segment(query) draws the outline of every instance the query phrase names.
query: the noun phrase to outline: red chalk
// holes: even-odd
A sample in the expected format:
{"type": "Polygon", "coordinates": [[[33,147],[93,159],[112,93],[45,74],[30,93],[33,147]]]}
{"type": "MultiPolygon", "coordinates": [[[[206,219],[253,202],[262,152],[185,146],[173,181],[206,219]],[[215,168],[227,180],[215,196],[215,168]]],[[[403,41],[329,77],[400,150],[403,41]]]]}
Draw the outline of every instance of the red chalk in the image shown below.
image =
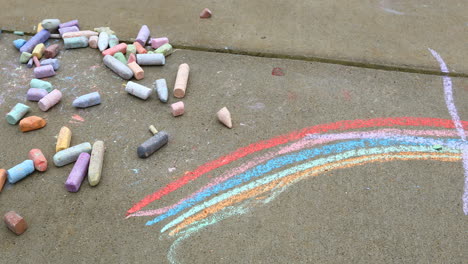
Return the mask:
{"type": "Polygon", "coordinates": [[[134,53],[131,53],[129,56],[127,63],[128,64],[133,63],[131,62],[136,62],[136,57],[134,53]]]}
{"type": "Polygon", "coordinates": [[[42,172],[47,170],[47,166],[48,166],[47,160],[44,155],[40,149],[31,149],[29,153],[29,159],[33,160],[35,169],[42,172]]]}
{"type": "Polygon", "coordinates": [[[126,53],[127,45],[128,44],[122,43],[119,44],[111,48],[104,50],[102,53],[103,56],[109,55],[113,56],[114,54],[118,52],[122,52],[124,54],[126,53]]]}
{"type": "Polygon", "coordinates": [[[25,232],[28,226],[23,218],[15,212],[13,211],[9,211],[11,212],[7,212],[4,216],[4,221],[8,228],[17,235],[20,235],[25,232]]]}

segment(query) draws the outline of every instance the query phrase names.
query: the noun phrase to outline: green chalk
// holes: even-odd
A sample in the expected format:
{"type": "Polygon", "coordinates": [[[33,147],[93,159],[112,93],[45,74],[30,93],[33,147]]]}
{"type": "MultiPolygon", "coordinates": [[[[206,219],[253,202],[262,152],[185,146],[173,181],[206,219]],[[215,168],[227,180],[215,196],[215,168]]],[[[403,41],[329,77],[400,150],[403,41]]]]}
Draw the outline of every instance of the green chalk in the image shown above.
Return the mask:
{"type": "Polygon", "coordinates": [[[442,150],[443,146],[441,145],[435,145],[434,144],[433,149],[438,150],[442,150]]]}
{"type": "Polygon", "coordinates": [[[32,79],[30,83],[30,87],[33,88],[38,88],[48,90],[46,91],[50,93],[53,89],[53,88],[52,84],[46,81],[45,81],[38,79],[32,79]]]}
{"type": "Polygon", "coordinates": [[[154,51],[148,51],[147,54],[154,54],[154,51]]]}
{"type": "Polygon", "coordinates": [[[22,52],[19,60],[21,64],[22,62],[23,64],[27,63],[32,56],[32,54],[27,52],[22,52]]]}
{"type": "Polygon", "coordinates": [[[21,36],[25,35],[24,34],[24,32],[20,31],[14,31],[13,34],[21,36]]]}
{"type": "Polygon", "coordinates": [[[17,104],[16,104],[14,108],[6,115],[6,119],[9,124],[14,125],[28,112],[30,111],[30,107],[26,105],[19,103],[17,104]]]}
{"type": "Polygon", "coordinates": [[[114,54],[114,57],[120,61],[125,64],[127,64],[127,60],[123,54],[122,52],[118,52],[114,54]]]}
{"type": "Polygon", "coordinates": [[[128,44],[130,45],[127,45],[126,56],[127,61],[128,59],[130,54],[132,53],[136,54],[136,47],[132,44],[128,44]]]}
{"type": "Polygon", "coordinates": [[[155,53],[161,53],[165,56],[168,56],[173,53],[173,47],[168,43],[166,43],[155,50],[155,53]]]}

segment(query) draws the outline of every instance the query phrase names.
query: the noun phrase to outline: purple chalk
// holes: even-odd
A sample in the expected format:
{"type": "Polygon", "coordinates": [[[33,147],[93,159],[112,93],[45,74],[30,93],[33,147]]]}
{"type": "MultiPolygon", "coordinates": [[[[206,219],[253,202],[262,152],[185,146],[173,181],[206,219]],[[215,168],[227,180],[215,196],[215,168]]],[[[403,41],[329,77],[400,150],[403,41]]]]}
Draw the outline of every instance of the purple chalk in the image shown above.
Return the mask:
{"type": "Polygon", "coordinates": [[[30,101],[37,101],[41,100],[44,96],[48,95],[48,94],[47,90],[39,88],[30,88],[27,93],[27,100],[30,101]]]}
{"type": "Polygon", "coordinates": [[[59,27],[60,28],[72,27],[75,26],[79,28],[79,25],[78,20],[74,20],[70,21],[60,24],[59,27]]]}
{"type": "Polygon", "coordinates": [[[32,68],[34,63],[33,59],[32,58],[30,59],[29,60],[27,64],[27,68],[32,68]]]}
{"type": "Polygon", "coordinates": [[[75,32],[80,31],[78,27],[74,26],[70,27],[67,27],[61,28],[58,30],[61,36],[62,35],[65,33],[70,32],[75,32]]]}
{"type": "Polygon", "coordinates": [[[85,177],[86,177],[88,170],[90,158],[90,154],[84,152],[79,155],[79,156],[71,172],[70,173],[68,178],[65,184],[65,188],[70,192],[77,192],[80,188],[82,182],[85,177]]]}
{"type": "Polygon", "coordinates": [[[147,42],[150,35],[150,31],[148,27],[145,25],[144,24],[141,28],[135,41],[140,43],[143,46],[145,46],[147,42]]]}
{"type": "Polygon", "coordinates": [[[34,70],[34,74],[37,79],[45,78],[53,76],[56,74],[52,65],[46,65],[44,66],[36,67],[34,70]]]}
{"type": "Polygon", "coordinates": [[[44,29],[42,30],[36,34],[23,45],[20,49],[20,53],[25,52],[32,53],[32,52],[34,48],[37,44],[43,43],[48,40],[50,36],[50,32],[48,30],[44,29]]]}

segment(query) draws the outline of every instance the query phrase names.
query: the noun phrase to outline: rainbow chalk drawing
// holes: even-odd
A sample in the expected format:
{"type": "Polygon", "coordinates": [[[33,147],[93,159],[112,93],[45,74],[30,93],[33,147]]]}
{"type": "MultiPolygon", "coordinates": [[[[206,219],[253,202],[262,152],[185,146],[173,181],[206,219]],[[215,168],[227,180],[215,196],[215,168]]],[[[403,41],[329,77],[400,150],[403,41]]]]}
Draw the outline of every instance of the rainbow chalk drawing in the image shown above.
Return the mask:
{"type": "MultiPolygon", "coordinates": [[[[176,263],[177,250],[185,239],[205,228],[231,217],[245,214],[256,206],[266,204],[279,197],[282,192],[299,182],[333,170],[345,169],[366,164],[380,162],[420,160],[430,160],[448,162],[463,162],[465,181],[462,198],[464,215],[468,215],[468,147],[466,137],[467,121],[461,121],[454,103],[452,82],[449,76],[442,76],[446,106],[453,120],[435,118],[411,117],[378,118],[363,120],[348,120],[314,126],[254,143],[208,162],[185,174],[173,182],[145,197],[127,210],[127,218],[138,217],[154,217],[145,223],[150,227],[166,219],[170,220],[161,229],[161,233],[176,238],[168,252],[168,260],[172,263],[176,263]],[[187,184],[213,171],[231,163],[237,165],[223,172],[204,186],[173,204],[154,209],[143,209],[154,202],[178,190],[187,184]]],[[[429,50],[437,61],[443,73],[449,72],[445,63],[438,53],[430,49],[429,50]]]]}

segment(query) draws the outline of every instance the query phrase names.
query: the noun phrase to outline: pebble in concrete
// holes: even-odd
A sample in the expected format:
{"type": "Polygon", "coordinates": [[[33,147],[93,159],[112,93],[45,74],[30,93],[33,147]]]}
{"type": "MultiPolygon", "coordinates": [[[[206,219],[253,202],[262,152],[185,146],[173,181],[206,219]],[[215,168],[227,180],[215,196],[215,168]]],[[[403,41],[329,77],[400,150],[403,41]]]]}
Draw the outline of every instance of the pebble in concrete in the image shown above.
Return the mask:
{"type": "Polygon", "coordinates": [[[133,77],[133,73],[131,69],[126,65],[112,56],[110,55],[106,55],[103,60],[104,64],[113,71],[117,74],[124,79],[128,80],[132,78],[133,77]]]}
{"type": "Polygon", "coordinates": [[[43,112],[47,111],[54,106],[59,103],[62,97],[62,93],[59,90],[55,89],[53,91],[41,99],[38,104],[40,110],[45,111],[43,112]]]}
{"type": "Polygon", "coordinates": [[[107,32],[102,32],[99,34],[98,43],[98,47],[101,52],[107,49],[107,48],[109,44],[109,36],[107,32]]]}
{"type": "Polygon", "coordinates": [[[44,56],[47,60],[49,58],[54,58],[58,55],[60,47],[58,44],[54,44],[47,47],[44,52],[44,56]]]}
{"type": "Polygon", "coordinates": [[[89,153],[91,153],[92,145],[88,142],[84,142],[86,143],[79,144],[56,153],[53,158],[54,164],[58,167],[64,166],[71,163],[76,161],[79,155],[84,152],[89,153]]]}
{"type": "Polygon", "coordinates": [[[140,30],[137,36],[136,41],[137,42],[138,42],[143,46],[145,46],[149,38],[150,34],[150,32],[149,28],[145,25],[143,25],[140,30]]]}
{"type": "Polygon", "coordinates": [[[156,151],[168,143],[168,139],[169,137],[166,131],[160,131],[152,137],[150,138],[142,144],[137,148],[137,153],[138,157],[142,158],[146,158],[153,154],[156,151]]]}
{"type": "Polygon", "coordinates": [[[154,66],[158,66],[165,65],[165,58],[163,54],[137,54],[136,57],[137,63],[142,66],[146,65],[148,66],[152,65],[154,66]]]}
{"type": "Polygon", "coordinates": [[[58,152],[66,149],[70,147],[71,140],[72,136],[72,132],[68,127],[64,126],[60,129],[60,130],[59,134],[57,138],[56,148],[56,152],[58,152]]]}
{"type": "Polygon", "coordinates": [[[28,227],[26,222],[23,217],[20,216],[20,215],[13,211],[8,211],[4,216],[4,221],[6,225],[11,231],[17,235],[20,235],[24,233],[28,227]]]}
{"type": "Polygon", "coordinates": [[[159,79],[155,81],[155,88],[158,95],[159,100],[162,102],[166,103],[168,100],[168,91],[167,84],[165,79],[159,79]]]}
{"type": "Polygon", "coordinates": [[[49,82],[37,79],[32,79],[30,82],[30,87],[33,88],[39,88],[47,90],[48,94],[49,93],[53,90],[53,87],[51,83],[49,82]]]}
{"type": "Polygon", "coordinates": [[[47,65],[43,66],[37,67],[34,69],[34,71],[35,78],[42,79],[40,78],[45,78],[54,76],[56,74],[54,70],[52,65],[47,65]]]}
{"type": "Polygon", "coordinates": [[[85,108],[97,105],[101,103],[101,98],[99,92],[94,92],[84,95],[81,96],[74,100],[72,106],[78,108],[85,108]]]}
{"type": "Polygon", "coordinates": [[[97,186],[100,181],[102,175],[102,171],[104,158],[105,147],[103,141],[96,141],[93,145],[91,155],[89,166],[88,175],[88,181],[91,186],[97,186]]]}
{"type": "Polygon", "coordinates": [[[20,120],[30,111],[30,107],[26,105],[19,103],[13,107],[13,109],[6,115],[6,119],[9,124],[14,125],[20,120]]]}
{"type": "Polygon", "coordinates": [[[190,69],[188,64],[184,63],[179,66],[177,75],[174,88],[174,96],[178,98],[183,98],[185,95],[189,74],[190,69]]]}
{"type": "Polygon", "coordinates": [[[127,65],[132,71],[136,80],[140,80],[144,78],[144,70],[135,62],[130,62],[132,63],[128,63],[127,65]]]}
{"type": "Polygon", "coordinates": [[[80,36],[76,37],[68,38],[64,39],[64,45],[65,49],[82,48],[83,48],[87,47],[89,42],[87,37],[83,36],[80,36]]]}
{"type": "Polygon", "coordinates": [[[79,191],[81,184],[83,180],[87,174],[89,165],[90,158],[90,154],[84,152],[79,155],[79,156],[76,162],[65,183],[65,188],[70,192],[75,192],[79,191]]]}
{"type": "Polygon", "coordinates": [[[0,169],[0,192],[1,192],[6,181],[7,177],[7,171],[4,169],[0,169]]]}
{"type": "Polygon", "coordinates": [[[151,47],[155,49],[159,48],[160,47],[165,44],[169,43],[169,41],[167,37],[163,37],[161,38],[152,38],[151,41],[151,47]]]}
{"type": "Polygon", "coordinates": [[[184,114],[184,102],[183,104],[182,100],[171,105],[171,111],[173,116],[176,117],[184,114]]]}
{"type": "Polygon", "coordinates": [[[226,127],[231,128],[232,128],[232,124],[231,115],[227,107],[224,107],[218,111],[216,115],[217,115],[218,120],[226,126],[226,127]]]}
{"type": "Polygon", "coordinates": [[[36,45],[40,43],[43,43],[48,40],[50,36],[50,32],[48,30],[44,29],[43,30],[37,33],[30,39],[20,48],[20,52],[27,52],[31,53],[36,45]]]}
{"type": "Polygon", "coordinates": [[[9,183],[13,184],[28,176],[29,175],[34,172],[35,168],[34,167],[34,162],[31,160],[26,160],[21,163],[9,169],[7,173],[8,175],[8,179],[9,183]]]}
{"type": "Polygon", "coordinates": [[[30,101],[34,101],[36,102],[40,100],[48,94],[48,93],[45,89],[35,88],[30,88],[27,93],[27,100],[30,101]]]}
{"type": "Polygon", "coordinates": [[[145,100],[149,97],[151,93],[151,89],[149,88],[134,82],[130,81],[129,81],[126,86],[125,91],[141,99],[145,100]]]}
{"type": "Polygon", "coordinates": [[[33,160],[34,166],[37,171],[39,171],[43,172],[47,170],[48,164],[47,160],[44,155],[40,149],[31,149],[28,154],[28,158],[31,160],[33,160]]]}
{"type": "Polygon", "coordinates": [[[36,116],[32,116],[25,118],[20,121],[19,126],[21,132],[26,132],[35,130],[43,128],[47,124],[46,120],[40,117],[36,116]]]}

